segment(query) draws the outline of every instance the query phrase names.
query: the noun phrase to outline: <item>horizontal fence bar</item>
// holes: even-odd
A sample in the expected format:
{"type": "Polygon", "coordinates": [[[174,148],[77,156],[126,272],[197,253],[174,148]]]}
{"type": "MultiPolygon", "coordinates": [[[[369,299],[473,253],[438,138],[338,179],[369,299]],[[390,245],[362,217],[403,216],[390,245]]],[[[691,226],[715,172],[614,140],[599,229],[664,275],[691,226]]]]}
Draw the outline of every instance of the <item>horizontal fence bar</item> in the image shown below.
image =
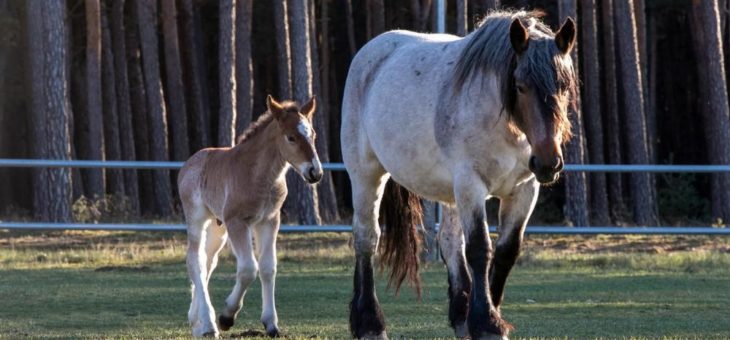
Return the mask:
{"type": "MultiPolygon", "coordinates": [[[[57,160],[35,159],[0,159],[0,167],[45,168],[104,168],[127,169],[169,169],[174,170],[179,169],[183,166],[184,162],[161,161],[110,161],[88,160],[57,160]]],[[[344,171],[345,167],[343,163],[324,163],[322,166],[324,170],[337,171],[344,171]]]]}
{"type": "MultiPolygon", "coordinates": [[[[86,160],[55,160],[33,159],[0,159],[0,167],[17,167],[32,168],[36,167],[75,168],[106,168],[129,169],[180,169],[184,162],[157,161],[108,161],[86,160]]],[[[730,165],[665,165],[643,164],[569,164],[565,166],[564,171],[573,172],[640,172],[663,173],[707,173],[730,172],[730,165]]],[[[344,163],[323,163],[323,169],[333,171],[342,171],[346,170],[344,163]]]]}
{"type": "MultiPolygon", "coordinates": [[[[574,235],[578,234],[587,235],[614,234],[657,235],[730,235],[730,228],[696,227],[671,227],[667,226],[647,227],[615,227],[607,226],[585,227],[537,226],[527,226],[526,234],[563,234],[574,235]]],[[[31,222],[0,222],[0,229],[49,230],[94,230],[117,231],[164,231],[185,232],[187,227],[183,224],[123,224],[101,223],[97,224],[85,223],[53,223],[31,222]]],[[[327,232],[352,232],[351,225],[282,225],[279,232],[286,233],[327,232]]],[[[491,226],[489,232],[496,233],[496,227],[491,226]]]]}

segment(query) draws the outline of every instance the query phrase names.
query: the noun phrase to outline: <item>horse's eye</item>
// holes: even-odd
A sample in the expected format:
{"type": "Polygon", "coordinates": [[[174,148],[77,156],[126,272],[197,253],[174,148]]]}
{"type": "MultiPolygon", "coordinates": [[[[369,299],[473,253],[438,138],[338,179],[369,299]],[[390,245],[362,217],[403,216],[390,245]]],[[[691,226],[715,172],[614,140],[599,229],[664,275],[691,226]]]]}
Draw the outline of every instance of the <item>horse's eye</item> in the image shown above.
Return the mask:
{"type": "Polygon", "coordinates": [[[518,92],[523,94],[527,91],[526,90],[525,86],[521,85],[517,85],[516,87],[518,92]]]}
{"type": "Polygon", "coordinates": [[[295,138],[293,136],[289,135],[287,135],[286,138],[287,141],[291,143],[294,143],[295,142],[295,138]]]}

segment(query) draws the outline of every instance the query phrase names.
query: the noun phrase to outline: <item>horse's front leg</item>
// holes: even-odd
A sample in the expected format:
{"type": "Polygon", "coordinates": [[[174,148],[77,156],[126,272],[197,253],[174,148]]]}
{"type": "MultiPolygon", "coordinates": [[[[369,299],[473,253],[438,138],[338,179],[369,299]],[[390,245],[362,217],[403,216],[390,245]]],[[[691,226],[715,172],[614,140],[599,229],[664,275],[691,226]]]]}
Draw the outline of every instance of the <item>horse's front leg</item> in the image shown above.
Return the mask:
{"type": "Polygon", "coordinates": [[[262,291],[262,309],[261,320],[266,330],[268,336],[275,337],[279,336],[278,319],[275,303],[275,279],[277,271],[276,244],[277,235],[280,225],[280,217],[278,211],[276,216],[267,221],[256,225],[254,231],[256,246],[259,256],[259,269],[262,291]]]}
{"type": "Polygon", "coordinates": [[[472,339],[494,339],[505,338],[510,328],[509,324],[502,320],[498,311],[493,305],[489,291],[487,272],[492,256],[492,252],[486,220],[485,200],[488,192],[486,187],[476,175],[467,172],[458,176],[455,181],[455,194],[465,240],[465,254],[472,278],[472,288],[469,301],[469,311],[467,319],[469,332],[472,339]]]}
{"type": "Polygon", "coordinates": [[[502,198],[500,204],[500,224],[499,237],[495,249],[495,254],[490,267],[490,290],[493,304],[498,309],[502,302],[506,280],[519,255],[524,232],[528,220],[536,203],[539,191],[539,185],[534,179],[519,186],[507,197],[502,198]]]}
{"type": "Polygon", "coordinates": [[[464,254],[464,236],[456,207],[443,206],[443,215],[439,229],[439,237],[438,242],[443,260],[447,266],[449,287],[448,289],[449,305],[449,320],[457,338],[465,338],[469,335],[466,321],[469,306],[468,302],[471,289],[471,279],[469,275],[464,254]]]}
{"type": "Polygon", "coordinates": [[[232,291],[225,301],[225,306],[222,313],[219,315],[218,322],[222,330],[228,330],[234,325],[234,321],[243,305],[243,300],[246,292],[251,283],[256,279],[258,272],[258,264],[255,258],[253,246],[252,242],[251,227],[247,222],[235,219],[228,221],[224,221],[228,229],[229,239],[231,248],[237,260],[236,277],[236,282],[232,291]]]}

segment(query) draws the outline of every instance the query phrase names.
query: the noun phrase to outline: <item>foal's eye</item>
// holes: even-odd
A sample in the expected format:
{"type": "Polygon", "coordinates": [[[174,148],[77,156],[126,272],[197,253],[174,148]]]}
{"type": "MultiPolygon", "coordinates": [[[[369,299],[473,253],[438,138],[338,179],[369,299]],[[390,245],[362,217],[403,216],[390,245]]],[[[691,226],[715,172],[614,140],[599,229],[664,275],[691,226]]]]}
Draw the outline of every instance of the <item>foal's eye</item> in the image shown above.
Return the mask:
{"type": "Polygon", "coordinates": [[[525,86],[521,85],[517,85],[516,87],[518,92],[523,94],[527,91],[526,90],[525,86]]]}
{"type": "Polygon", "coordinates": [[[293,136],[289,135],[287,135],[286,138],[287,141],[291,143],[294,143],[295,142],[295,138],[293,136]]]}

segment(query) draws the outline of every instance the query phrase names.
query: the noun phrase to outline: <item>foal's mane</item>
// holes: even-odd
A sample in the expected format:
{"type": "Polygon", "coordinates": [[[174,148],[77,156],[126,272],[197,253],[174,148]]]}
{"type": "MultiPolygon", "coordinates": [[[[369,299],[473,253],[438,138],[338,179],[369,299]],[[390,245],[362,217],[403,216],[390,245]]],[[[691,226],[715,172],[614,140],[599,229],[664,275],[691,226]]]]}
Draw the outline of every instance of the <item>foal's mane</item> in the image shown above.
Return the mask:
{"type": "MultiPolygon", "coordinates": [[[[237,138],[237,144],[241,144],[252,138],[254,136],[260,131],[264,129],[273,121],[274,117],[272,113],[268,109],[265,113],[258,117],[258,119],[249,125],[245,131],[237,138]]],[[[280,103],[282,106],[284,111],[288,113],[294,112],[295,113],[299,111],[298,103],[291,101],[286,100],[280,103]]]]}
{"type": "Polygon", "coordinates": [[[558,88],[568,90],[572,102],[575,98],[576,87],[572,65],[563,62],[552,57],[559,54],[556,46],[553,42],[554,34],[551,29],[539,19],[545,15],[539,11],[518,11],[514,12],[498,11],[490,14],[479,23],[475,31],[470,34],[470,38],[457,61],[454,77],[455,89],[460,89],[478,75],[482,76],[488,72],[492,72],[499,79],[500,93],[503,107],[511,117],[516,99],[514,73],[516,66],[516,55],[511,45],[509,32],[511,23],[515,19],[519,19],[528,32],[531,41],[524,57],[529,61],[527,76],[531,78],[540,93],[544,95],[556,93],[558,88]],[[555,62],[543,62],[548,59],[555,62]]]}

